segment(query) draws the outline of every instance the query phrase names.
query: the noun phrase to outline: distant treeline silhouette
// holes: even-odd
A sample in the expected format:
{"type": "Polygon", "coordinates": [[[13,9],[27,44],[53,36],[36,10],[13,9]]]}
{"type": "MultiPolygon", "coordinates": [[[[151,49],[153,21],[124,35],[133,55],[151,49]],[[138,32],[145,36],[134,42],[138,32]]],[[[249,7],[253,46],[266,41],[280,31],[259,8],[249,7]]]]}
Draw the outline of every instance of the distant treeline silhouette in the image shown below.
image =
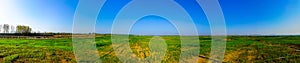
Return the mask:
{"type": "Polygon", "coordinates": [[[28,38],[37,39],[41,39],[56,38],[71,38],[72,37],[72,33],[0,33],[0,38],[28,38]]]}
{"type": "Polygon", "coordinates": [[[72,33],[0,33],[0,35],[4,36],[2,35],[11,36],[47,36],[60,35],[72,35],[72,33]]]}
{"type": "Polygon", "coordinates": [[[17,25],[16,27],[12,25],[6,24],[0,24],[0,33],[31,33],[32,32],[32,28],[28,26],[22,25],[17,25]]]}

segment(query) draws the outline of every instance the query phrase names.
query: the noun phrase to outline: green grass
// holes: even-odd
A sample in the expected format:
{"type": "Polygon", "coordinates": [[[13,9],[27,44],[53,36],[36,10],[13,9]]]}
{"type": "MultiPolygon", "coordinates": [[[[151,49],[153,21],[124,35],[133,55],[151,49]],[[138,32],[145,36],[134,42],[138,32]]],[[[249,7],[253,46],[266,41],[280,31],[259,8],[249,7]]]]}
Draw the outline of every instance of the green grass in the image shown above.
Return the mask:
{"type": "MultiPolygon", "coordinates": [[[[226,53],[223,62],[230,62],[234,63],[247,62],[253,63],[252,62],[258,63],[265,62],[273,62],[278,63],[282,62],[287,63],[293,62],[292,63],[300,61],[300,52],[295,50],[300,50],[300,36],[275,36],[271,37],[271,36],[267,37],[259,36],[227,36],[226,53]]],[[[11,63],[9,62],[18,63],[26,62],[33,63],[37,62],[42,63],[46,62],[49,63],[61,63],[76,62],[75,57],[73,51],[72,43],[72,39],[67,38],[61,39],[6,39],[2,38],[0,41],[0,63],[11,63]]],[[[95,42],[96,40],[96,45],[99,52],[99,55],[103,62],[108,63],[115,62],[119,63],[121,61],[117,57],[113,49],[112,44],[110,38],[112,37],[108,35],[106,36],[97,36],[95,42]]],[[[167,49],[166,54],[161,62],[168,63],[179,62],[181,48],[180,41],[180,36],[161,36],[165,41],[167,45],[167,49]]],[[[149,57],[150,52],[149,47],[149,42],[153,36],[130,36],[129,44],[131,45],[132,52],[140,58],[145,58],[149,57]]],[[[210,36],[199,36],[200,44],[200,51],[199,55],[207,58],[205,58],[199,57],[200,62],[207,62],[210,54],[211,40],[210,36]]]]}

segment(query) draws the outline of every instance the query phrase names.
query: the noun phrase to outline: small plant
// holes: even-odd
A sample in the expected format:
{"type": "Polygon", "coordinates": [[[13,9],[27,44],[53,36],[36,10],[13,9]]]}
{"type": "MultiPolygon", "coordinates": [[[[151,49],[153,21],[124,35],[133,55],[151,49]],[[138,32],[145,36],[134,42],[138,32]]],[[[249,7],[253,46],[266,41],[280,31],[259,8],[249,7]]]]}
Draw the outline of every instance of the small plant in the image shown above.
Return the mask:
{"type": "Polygon", "coordinates": [[[11,62],[15,59],[19,57],[19,55],[17,54],[13,54],[15,55],[11,55],[3,58],[3,59],[5,63],[10,62],[11,62]]]}

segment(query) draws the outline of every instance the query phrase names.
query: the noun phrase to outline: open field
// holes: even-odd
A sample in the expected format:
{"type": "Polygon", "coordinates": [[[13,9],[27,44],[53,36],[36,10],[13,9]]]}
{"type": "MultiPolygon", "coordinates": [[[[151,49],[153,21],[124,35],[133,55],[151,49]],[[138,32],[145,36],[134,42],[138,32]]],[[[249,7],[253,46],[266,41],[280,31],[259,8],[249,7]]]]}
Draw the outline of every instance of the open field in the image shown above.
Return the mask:
{"type": "MultiPolygon", "coordinates": [[[[226,53],[223,62],[241,63],[242,62],[250,63],[257,62],[259,63],[264,62],[273,62],[280,63],[278,62],[291,63],[300,62],[300,36],[228,36],[227,39],[227,44],[226,53]]],[[[21,63],[25,62],[26,63],[38,62],[45,63],[43,62],[52,63],[71,63],[76,62],[75,57],[72,50],[73,49],[72,44],[72,38],[46,39],[11,39],[0,38],[0,62],[8,63],[11,62],[17,63],[21,63]]],[[[112,45],[110,38],[110,34],[105,36],[96,36],[96,43],[99,53],[100,57],[104,63],[110,63],[114,62],[119,63],[120,61],[113,50],[112,45]]],[[[167,51],[163,59],[163,63],[175,63],[179,60],[180,54],[180,36],[162,36],[163,39],[165,39],[167,46],[167,51]]],[[[145,58],[149,56],[150,51],[148,45],[148,43],[153,36],[130,36],[130,45],[133,53],[140,58],[145,58]]],[[[211,38],[208,36],[199,36],[200,44],[199,62],[207,62],[210,54],[211,38]]]]}

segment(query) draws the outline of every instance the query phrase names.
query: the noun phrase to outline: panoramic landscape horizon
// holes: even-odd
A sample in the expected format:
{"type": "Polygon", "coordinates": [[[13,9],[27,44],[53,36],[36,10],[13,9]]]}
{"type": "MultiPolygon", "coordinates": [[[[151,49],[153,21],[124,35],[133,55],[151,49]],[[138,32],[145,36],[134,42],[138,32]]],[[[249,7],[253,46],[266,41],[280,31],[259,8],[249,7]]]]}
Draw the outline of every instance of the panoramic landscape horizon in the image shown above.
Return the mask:
{"type": "Polygon", "coordinates": [[[300,0],[0,0],[0,63],[296,63],[300,62],[300,0]]]}

